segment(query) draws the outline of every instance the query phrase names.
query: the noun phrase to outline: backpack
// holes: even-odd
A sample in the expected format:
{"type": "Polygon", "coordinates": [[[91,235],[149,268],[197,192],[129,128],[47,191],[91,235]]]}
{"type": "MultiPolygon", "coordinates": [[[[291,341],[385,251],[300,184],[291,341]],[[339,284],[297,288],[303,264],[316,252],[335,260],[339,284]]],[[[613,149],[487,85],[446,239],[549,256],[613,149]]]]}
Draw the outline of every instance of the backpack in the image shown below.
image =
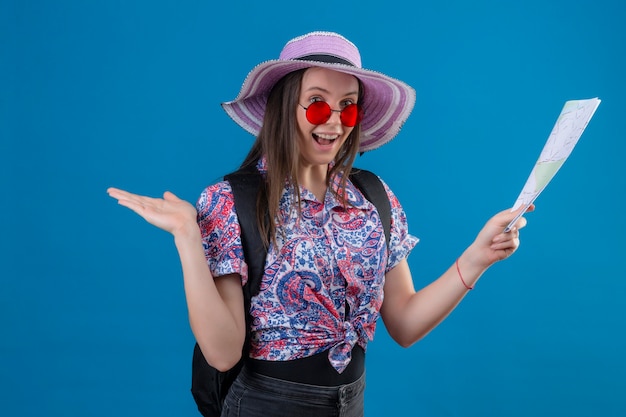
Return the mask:
{"type": "MultiPolygon", "coordinates": [[[[257,196],[262,183],[262,176],[255,167],[246,167],[223,177],[230,183],[240,226],[243,251],[249,272],[248,281],[243,287],[245,312],[250,310],[250,299],[259,292],[261,280],[263,276],[266,253],[257,225],[256,214],[257,196]]],[[[192,360],[192,380],[191,393],[202,416],[207,417],[220,417],[223,401],[230,387],[242,368],[247,352],[250,333],[250,316],[246,313],[246,325],[247,331],[242,358],[234,367],[227,371],[223,372],[217,370],[207,363],[197,343],[195,343],[192,360]]],[[[388,246],[390,236],[391,210],[387,194],[381,181],[376,175],[369,171],[353,168],[349,176],[350,180],[377,209],[384,228],[386,241],[388,246]]]]}

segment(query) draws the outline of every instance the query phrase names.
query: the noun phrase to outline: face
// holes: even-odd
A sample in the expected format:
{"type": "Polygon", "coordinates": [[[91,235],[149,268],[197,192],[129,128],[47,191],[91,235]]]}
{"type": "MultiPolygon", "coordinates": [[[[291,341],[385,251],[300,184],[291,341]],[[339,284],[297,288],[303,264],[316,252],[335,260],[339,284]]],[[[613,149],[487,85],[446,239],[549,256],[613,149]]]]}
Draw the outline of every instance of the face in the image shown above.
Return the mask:
{"type": "Polygon", "coordinates": [[[296,110],[298,131],[298,138],[302,162],[305,166],[310,165],[327,165],[334,159],[353,128],[342,124],[339,111],[351,104],[356,104],[359,93],[359,84],[355,76],[323,68],[314,67],[306,70],[303,75],[299,100],[299,104],[296,110]],[[333,111],[329,119],[321,124],[312,124],[307,118],[305,108],[318,101],[322,101],[327,103],[333,111]]]}

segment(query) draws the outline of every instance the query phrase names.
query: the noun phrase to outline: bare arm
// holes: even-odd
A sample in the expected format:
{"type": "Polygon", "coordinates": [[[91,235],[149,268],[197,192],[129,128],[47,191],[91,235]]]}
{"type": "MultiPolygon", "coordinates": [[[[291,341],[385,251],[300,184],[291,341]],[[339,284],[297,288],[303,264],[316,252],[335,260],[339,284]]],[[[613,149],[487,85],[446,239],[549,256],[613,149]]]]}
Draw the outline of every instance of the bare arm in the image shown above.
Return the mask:
{"type": "Polygon", "coordinates": [[[511,255],[519,247],[519,230],[526,225],[526,218],[520,218],[511,232],[503,233],[503,229],[518,213],[507,210],[498,214],[488,221],[474,241],[458,259],[458,269],[454,264],[439,278],[421,290],[415,291],[408,263],[405,259],[387,273],[384,289],[385,298],[381,310],[381,316],[392,338],[402,346],[408,347],[426,335],[450,314],[468,292],[467,286],[472,287],[486,270],[494,263],[511,255]],[[460,270],[463,280],[459,276],[460,270]]]}
{"type": "Polygon", "coordinates": [[[200,231],[196,221],[197,213],[193,205],[180,199],[170,192],[165,193],[163,199],[158,199],[141,196],[111,187],[108,191],[110,196],[118,200],[119,204],[134,211],[150,223],[172,234],[179,254],[183,272],[185,292],[191,328],[204,356],[211,365],[220,370],[226,370],[235,365],[240,358],[245,336],[245,318],[240,275],[234,274],[213,279],[205,258],[200,231]]]}

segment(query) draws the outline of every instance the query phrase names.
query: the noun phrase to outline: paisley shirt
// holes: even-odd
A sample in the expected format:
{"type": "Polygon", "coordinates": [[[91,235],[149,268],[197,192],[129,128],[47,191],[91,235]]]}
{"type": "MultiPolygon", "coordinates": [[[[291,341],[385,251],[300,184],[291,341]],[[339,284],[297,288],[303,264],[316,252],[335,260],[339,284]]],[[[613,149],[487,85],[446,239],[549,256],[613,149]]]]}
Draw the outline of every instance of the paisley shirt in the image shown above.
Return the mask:
{"type": "MultiPolygon", "coordinates": [[[[293,186],[286,184],[275,221],[277,225],[276,244],[270,244],[259,294],[251,302],[252,329],[251,358],[278,361],[298,359],[326,351],[333,367],[341,373],[350,361],[351,350],[357,343],[366,350],[368,340],[372,340],[383,299],[383,289],[386,273],[409,255],[418,239],[408,234],[406,216],[396,197],[384,183],[391,205],[391,232],[389,245],[385,243],[384,231],[377,210],[349,180],[346,189],[348,203],[345,209],[340,200],[328,189],[322,203],[308,190],[301,187],[301,209],[299,214],[296,206],[297,202],[293,186]]],[[[214,277],[234,273],[241,274],[242,286],[248,278],[241,242],[239,225],[231,188],[228,182],[222,181],[210,186],[203,191],[197,203],[198,221],[202,234],[205,253],[210,270],[214,277]]],[[[261,159],[257,167],[262,174],[266,173],[265,160],[261,159]]],[[[339,190],[339,177],[330,186],[339,190]]]]}

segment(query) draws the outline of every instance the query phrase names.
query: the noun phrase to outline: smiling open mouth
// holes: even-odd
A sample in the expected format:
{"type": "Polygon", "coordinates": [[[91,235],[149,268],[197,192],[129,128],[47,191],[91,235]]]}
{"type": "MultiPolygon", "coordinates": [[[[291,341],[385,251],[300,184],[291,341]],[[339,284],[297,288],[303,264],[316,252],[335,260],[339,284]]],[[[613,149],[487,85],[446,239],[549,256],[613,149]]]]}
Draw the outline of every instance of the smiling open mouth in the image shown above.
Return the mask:
{"type": "Polygon", "coordinates": [[[335,135],[327,135],[317,134],[313,133],[312,135],[314,140],[321,145],[329,145],[333,143],[339,136],[335,135]]]}

